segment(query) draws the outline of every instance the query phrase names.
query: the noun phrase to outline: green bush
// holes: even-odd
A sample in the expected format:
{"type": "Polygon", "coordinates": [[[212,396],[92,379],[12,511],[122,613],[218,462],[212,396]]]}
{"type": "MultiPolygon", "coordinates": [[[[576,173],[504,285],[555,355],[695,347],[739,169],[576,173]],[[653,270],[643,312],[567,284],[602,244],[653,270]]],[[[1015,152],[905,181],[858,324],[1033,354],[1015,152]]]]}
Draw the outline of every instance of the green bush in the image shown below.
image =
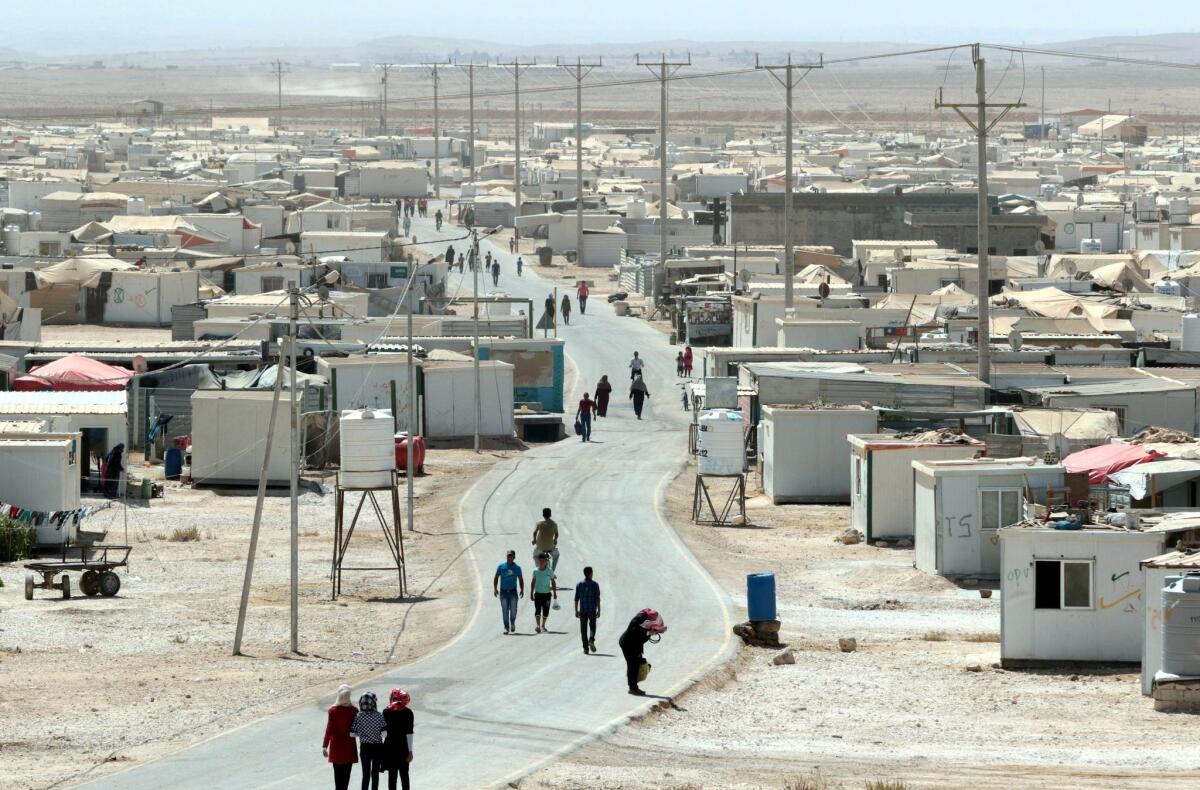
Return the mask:
{"type": "Polygon", "coordinates": [[[0,562],[11,562],[28,558],[35,544],[35,530],[32,525],[19,522],[8,517],[0,517],[0,562]]]}

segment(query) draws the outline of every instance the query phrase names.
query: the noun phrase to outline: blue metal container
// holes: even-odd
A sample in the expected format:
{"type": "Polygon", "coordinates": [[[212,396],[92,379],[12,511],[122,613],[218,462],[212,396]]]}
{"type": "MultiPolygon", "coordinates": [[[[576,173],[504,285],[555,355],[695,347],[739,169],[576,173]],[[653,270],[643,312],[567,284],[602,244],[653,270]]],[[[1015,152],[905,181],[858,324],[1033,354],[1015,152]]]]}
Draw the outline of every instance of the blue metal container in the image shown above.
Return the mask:
{"type": "Polygon", "coordinates": [[[757,573],[747,575],[747,597],[748,619],[753,622],[773,620],[777,619],[775,577],[773,573],[757,573]]]}
{"type": "Polygon", "coordinates": [[[171,447],[166,450],[164,461],[164,469],[166,479],[173,480],[178,480],[181,475],[184,457],[183,449],[171,447]]]}

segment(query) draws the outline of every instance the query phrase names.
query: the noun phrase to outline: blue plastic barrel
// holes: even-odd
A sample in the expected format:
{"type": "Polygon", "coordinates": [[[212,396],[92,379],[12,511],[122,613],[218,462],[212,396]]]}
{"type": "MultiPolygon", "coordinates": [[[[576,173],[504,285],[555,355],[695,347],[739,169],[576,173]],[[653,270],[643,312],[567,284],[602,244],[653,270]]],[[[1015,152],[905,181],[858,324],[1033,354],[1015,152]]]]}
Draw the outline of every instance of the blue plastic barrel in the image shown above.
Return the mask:
{"type": "Polygon", "coordinates": [[[775,577],[773,573],[757,573],[747,575],[747,596],[748,618],[751,622],[775,620],[777,615],[776,602],[775,577]]]}
{"type": "Polygon", "coordinates": [[[165,473],[166,479],[173,480],[178,480],[181,475],[184,457],[183,450],[179,448],[167,448],[164,461],[165,473]]]}

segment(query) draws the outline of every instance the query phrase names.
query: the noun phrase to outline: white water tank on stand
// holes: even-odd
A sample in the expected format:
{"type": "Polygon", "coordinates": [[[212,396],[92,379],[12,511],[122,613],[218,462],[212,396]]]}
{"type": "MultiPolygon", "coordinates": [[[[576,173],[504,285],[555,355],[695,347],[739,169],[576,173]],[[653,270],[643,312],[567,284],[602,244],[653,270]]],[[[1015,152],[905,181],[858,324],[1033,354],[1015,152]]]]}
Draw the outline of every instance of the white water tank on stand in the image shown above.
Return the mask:
{"type": "Polygon", "coordinates": [[[1186,351],[1200,351],[1200,314],[1192,313],[1181,316],[1181,350],[1186,351]]]}
{"type": "Polygon", "coordinates": [[[392,413],[388,410],[356,409],[341,412],[339,438],[341,464],[339,475],[339,486],[355,488],[371,488],[390,487],[393,483],[393,474],[395,463],[394,421],[392,413]]]}
{"type": "Polygon", "coordinates": [[[711,475],[738,475],[743,473],[745,468],[744,420],[740,412],[728,409],[712,409],[702,411],[698,417],[697,452],[698,470],[700,474],[711,475]]]}
{"type": "Polygon", "coordinates": [[[1163,618],[1162,635],[1162,671],[1169,674],[1187,676],[1200,676],[1200,573],[1189,573],[1173,580],[1169,578],[1162,592],[1162,614],[1163,618]]]}

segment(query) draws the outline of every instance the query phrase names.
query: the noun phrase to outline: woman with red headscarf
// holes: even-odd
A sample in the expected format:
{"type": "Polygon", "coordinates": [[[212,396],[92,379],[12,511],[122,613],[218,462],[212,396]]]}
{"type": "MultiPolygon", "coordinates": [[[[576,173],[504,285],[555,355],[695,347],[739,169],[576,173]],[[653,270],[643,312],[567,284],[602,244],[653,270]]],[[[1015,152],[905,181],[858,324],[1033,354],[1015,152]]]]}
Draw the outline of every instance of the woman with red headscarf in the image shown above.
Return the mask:
{"type": "Polygon", "coordinates": [[[413,745],[414,717],[409,705],[412,699],[407,691],[396,687],[390,692],[389,704],[382,713],[387,725],[384,746],[384,763],[387,773],[389,790],[396,790],[396,778],[399,773],[403,790],[410,790],[409,765],[413,758],[413,745]]]}

